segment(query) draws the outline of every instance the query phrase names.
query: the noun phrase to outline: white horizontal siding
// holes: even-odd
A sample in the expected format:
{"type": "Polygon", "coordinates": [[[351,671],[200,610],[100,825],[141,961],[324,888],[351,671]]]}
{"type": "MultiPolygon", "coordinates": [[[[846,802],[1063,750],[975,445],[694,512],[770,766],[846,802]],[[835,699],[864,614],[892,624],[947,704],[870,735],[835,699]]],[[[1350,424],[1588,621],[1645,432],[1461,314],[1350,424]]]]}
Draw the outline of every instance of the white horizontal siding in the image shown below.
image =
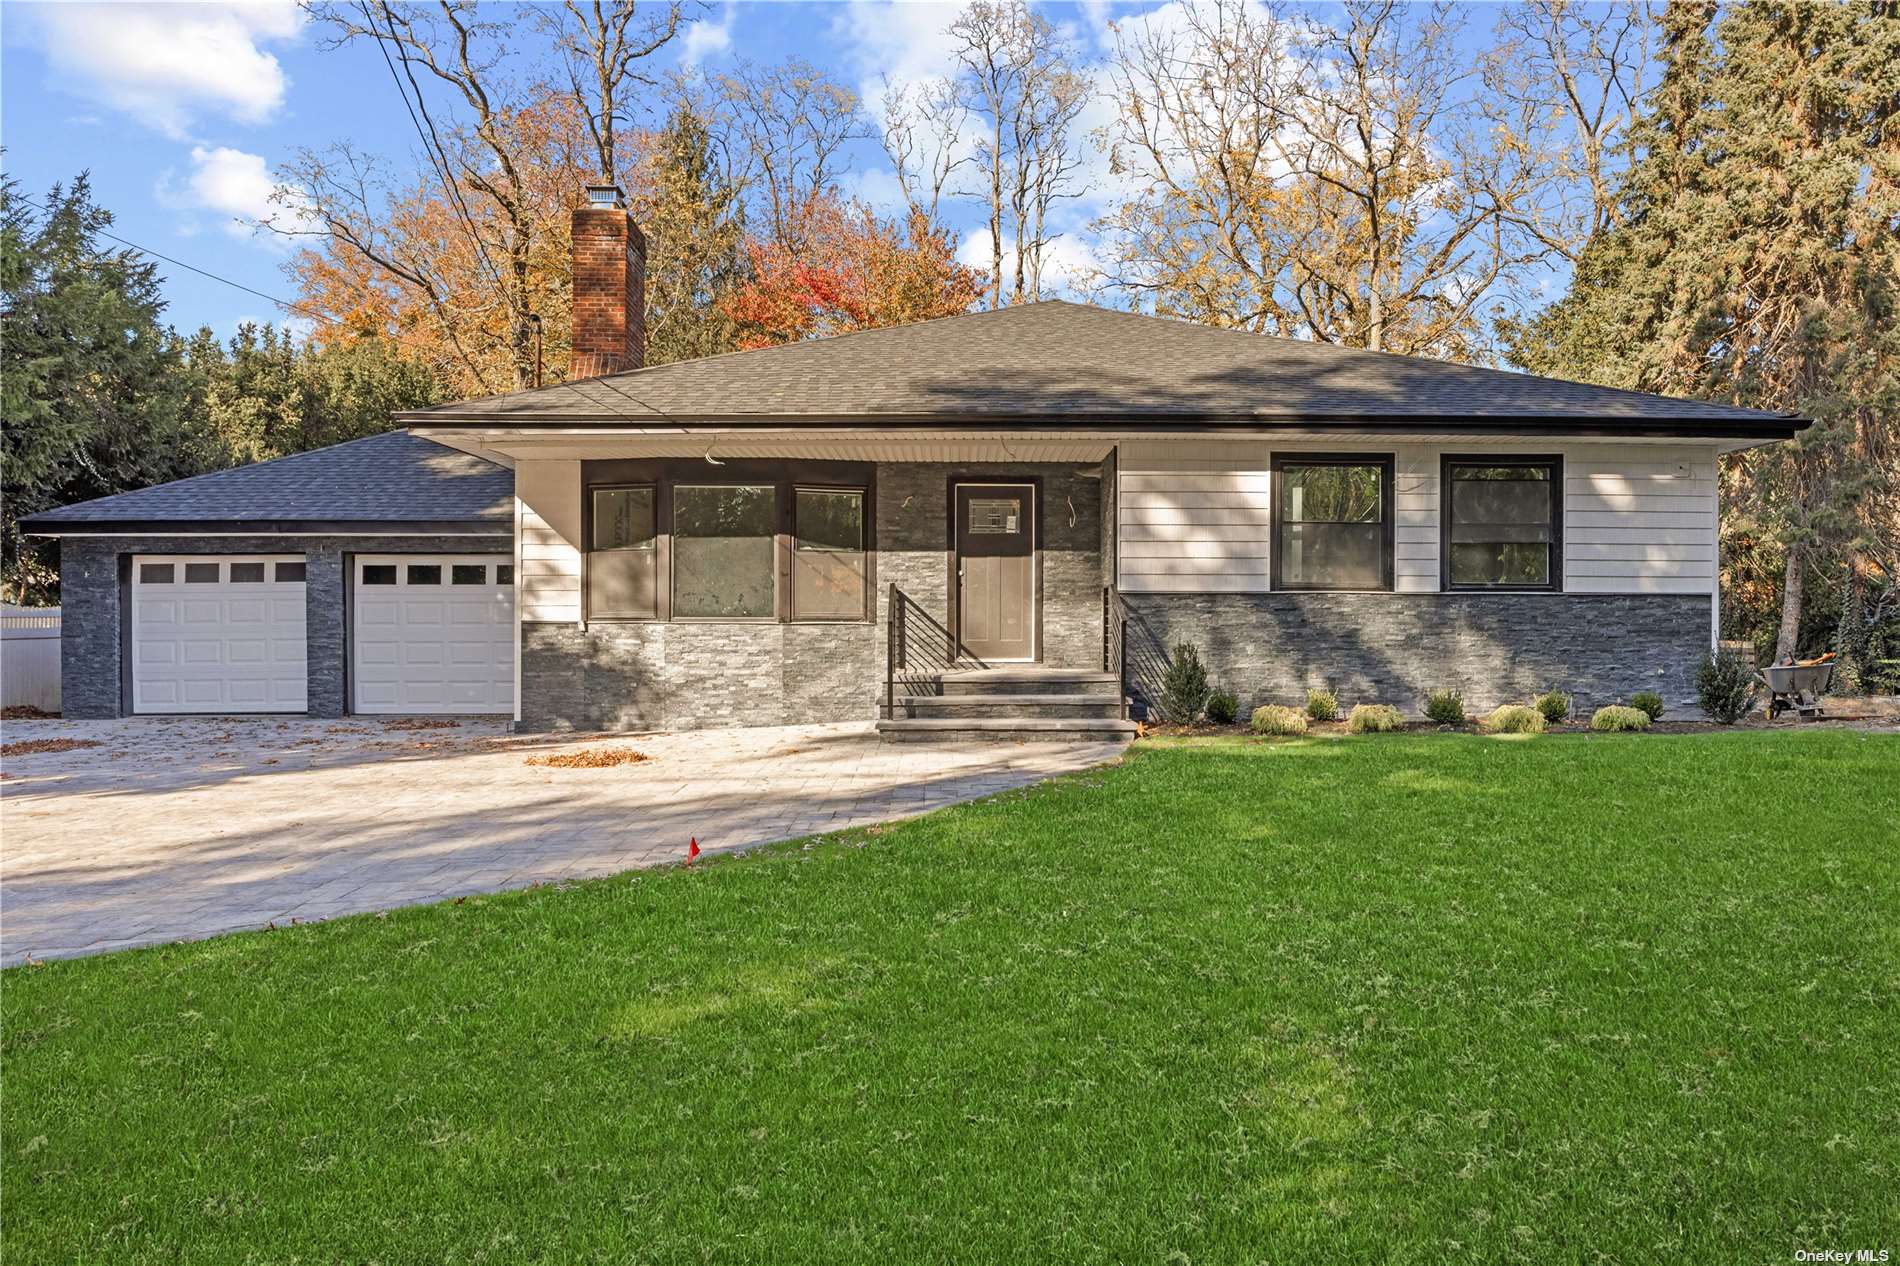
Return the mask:
{"type": "Polygon", "coordinates": [[[1661,447],[1578,443],[1566,449],[1565,588],[1569,592],[1713,593],[1717,582],[1718,484],[1714,446],[1661,447]]]}
{"type": "Polygon", "coordinates": [[[516,490],[519,513],[517,594],[520,617],[524,622],[577,622],[582,620],[580,531],[581,515],[581,487],[580,462],[565,460],[519,461],[516,466],[516,490]]]}
{"type": "Polygon", "coordinates": [[[1565,444],[1523,437],[1436,443],[1293,442],[1199,439],[1124,444],[1119,460],[1120,585],[1129,592],[1266,591],[1272,527],[1269,466],[1274,453],[1361,451],[1394,456],[1394,586],[1403,593],[1438,590],[1442,546],[1440,469],[1443,454],[1560,454],[1564,459],[1564,585],[1571,592],[1708,593],[1715,587],[1718,491],[1715,446],[1576,441],[1565,444]]]}

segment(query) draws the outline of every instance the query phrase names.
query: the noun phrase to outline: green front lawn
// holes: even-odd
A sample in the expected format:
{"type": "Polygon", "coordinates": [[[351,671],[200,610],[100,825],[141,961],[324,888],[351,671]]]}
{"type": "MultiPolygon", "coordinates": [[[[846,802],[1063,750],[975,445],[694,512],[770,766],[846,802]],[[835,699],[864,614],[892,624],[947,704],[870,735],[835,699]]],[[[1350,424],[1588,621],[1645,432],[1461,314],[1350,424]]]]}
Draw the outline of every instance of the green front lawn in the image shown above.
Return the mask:
{"type": "Polygon", "coordinates": [[[1444,736],[1142,744],[1123,765],[892,827],[746,859],[4,973],[0,1183],[6,1263],[765,1261],[769,1262],[1786,1262],[1797,1248],[1900,1247],[1900,736],[1813,732],[1506,740],[1444,736]]]}

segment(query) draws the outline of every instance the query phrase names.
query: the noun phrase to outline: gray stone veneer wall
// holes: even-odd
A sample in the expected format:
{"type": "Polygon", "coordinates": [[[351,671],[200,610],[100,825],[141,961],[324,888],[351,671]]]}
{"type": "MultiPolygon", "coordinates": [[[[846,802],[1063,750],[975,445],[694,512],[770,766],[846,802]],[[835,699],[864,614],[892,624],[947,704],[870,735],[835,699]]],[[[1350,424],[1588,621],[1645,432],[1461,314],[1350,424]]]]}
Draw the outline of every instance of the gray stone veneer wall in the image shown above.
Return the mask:
{"type": "Polygon", "coordinates": [[[132,554],[303,554],[306,562],[307,715],[324,719],[344,715],[347,695],[347,644],[344,554],[349,553],[512,553],[512,540],[506,536],[340,537],[69,537],[60,539],[62,711],[69,718],[97,719],[123,716],[124,627],[123,588],[132,554]]]}
{"type": "Polygon", "coordinates": [[[1133,633],[1169,648],[1182,640],[1196,643],[1216,683],[1240,696],[1244,712],[1265,704],[1303,705],[1308,688],[1331,687],[1344,705],[1380,701],[1421,716],[1425,693],[1440,686],[1460,689],[1472,714],[1558,687],[1573,695],[1573,716],[1647,689],[1659,692],[1677,717],[1699,717],[1693,681],[1695,666],[1711,644],[1711,600],[1708,596],[1576,594],[1270,594],[1128,595],[1142,627],[1133,633]]]}
{"type": "Polygon", "coordinates": [[[532,623],[522,627],[522,729],[679,729],[873,719],[879,712],[885,672],[888,589],[893,582],[939,621],[947,620],[949,585],[948,487],[951,479],[1040,477],[1042,627],[1041,662],[1054,667],[1100,667],[1102,479],[1080,474],[1075,465],[884,463],[876,467],[876,621],[850,624],[634,623],[532,623]]]}

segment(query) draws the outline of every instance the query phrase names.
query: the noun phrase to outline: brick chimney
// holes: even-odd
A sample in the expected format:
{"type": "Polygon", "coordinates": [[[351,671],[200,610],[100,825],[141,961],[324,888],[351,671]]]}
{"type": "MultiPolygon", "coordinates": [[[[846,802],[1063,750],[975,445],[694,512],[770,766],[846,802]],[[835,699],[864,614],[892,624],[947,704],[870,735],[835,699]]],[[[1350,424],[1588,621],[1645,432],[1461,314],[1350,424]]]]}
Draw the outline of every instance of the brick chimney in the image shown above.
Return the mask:
{"type": "Polygon", "coordinates": [[[586,190],[586,203],[572,212],[572,351],[568,380],[586,379],[644,366],[646,239],[627,211],[624,193],[615,185],[589,185],[586,190]]]}

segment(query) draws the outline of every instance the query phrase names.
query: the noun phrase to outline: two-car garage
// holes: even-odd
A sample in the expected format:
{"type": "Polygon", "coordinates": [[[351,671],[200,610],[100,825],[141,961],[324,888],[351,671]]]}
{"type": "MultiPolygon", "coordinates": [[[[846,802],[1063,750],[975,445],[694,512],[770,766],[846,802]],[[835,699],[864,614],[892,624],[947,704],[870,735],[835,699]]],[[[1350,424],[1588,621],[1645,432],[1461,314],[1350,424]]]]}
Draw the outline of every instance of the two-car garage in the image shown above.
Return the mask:
{"type": "MultiPolygon", "coordinates": [[[[129,679],[131,710],[136,713],[303,713],[308,705],[307,563],[303,554],[205,555],[133,555],[130,568],[129,679]]],[[[373,714],[508,713],[513,709],[514,651],[514,577],[509,554],[347,554],[348,711],[373,714]]]]}

